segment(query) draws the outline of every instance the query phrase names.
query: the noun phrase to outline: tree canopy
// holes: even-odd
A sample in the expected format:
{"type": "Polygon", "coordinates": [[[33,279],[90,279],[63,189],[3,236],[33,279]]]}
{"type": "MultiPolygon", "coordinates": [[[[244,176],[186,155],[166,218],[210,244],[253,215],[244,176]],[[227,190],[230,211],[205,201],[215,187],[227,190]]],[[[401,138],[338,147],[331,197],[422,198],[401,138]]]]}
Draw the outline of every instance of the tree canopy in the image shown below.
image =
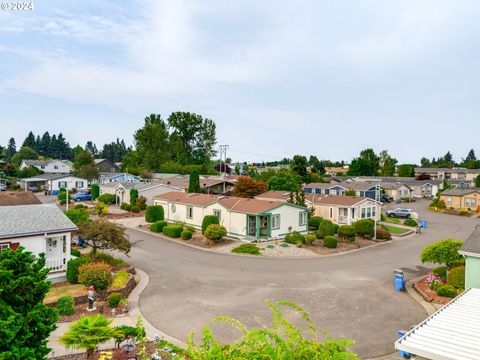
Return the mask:
{"type": "Polygon", "coordinates": [[[38,159],[38,155],[32,148],[28,147],[23,147],[11,158],[11,162],[17,167],[20,166],[21,162],[24,160],[34,160],[38,159]]]}
{"type": "Polygon", "coordinates": [[[241,176],[237,180],[231,194],[234,196],[240,197],[251,198],[265,192],[267,189],[267,184],[263,182],[257,181],[249,177],[241,176]]]}
{"type": "Polygon", "coordinates": [[[281,169],[273,174],[268,181],[268,190],[280,190],[284,191],[295,192],[299,190],[302,181],[299,175],[287,169],[281,169]]]}
{"type": "Polygon", "coordinates": [[[378,175],[380,164],[380,156],[376,155],[373,149],[369,148],[362,151],[361,152],[359,157],[353,159],[351,163],[348,171],[348,175],[355,176],[374,176],[378,175]]]}
{"type": "Polygon", "coordinates": [[[434,243],[427,247],[423,249],[421,255],[421,259],[422,263],[428,262],[430,263],[445,264],[449,269],[454,263],[463,259],[462,255],[458,254],[459,249],[463,246],[463,241],[459,240],[450,239],[447,239],[434,243]]]}

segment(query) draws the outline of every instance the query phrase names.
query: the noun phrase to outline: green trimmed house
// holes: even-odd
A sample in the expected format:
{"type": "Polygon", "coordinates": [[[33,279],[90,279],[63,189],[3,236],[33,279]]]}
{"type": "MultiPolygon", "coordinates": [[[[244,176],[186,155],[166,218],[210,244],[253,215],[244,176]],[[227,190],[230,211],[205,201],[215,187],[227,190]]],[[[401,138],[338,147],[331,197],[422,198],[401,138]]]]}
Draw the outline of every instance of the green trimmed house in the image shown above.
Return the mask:
{"type": "Polygon", "coordinates": [[[272,201],[225,196],[178,192],[171,192],[155,196],[154,205],[160,205],[164,208],[165,220],[171,222],[184,223],[200,229],[203,219],[207,215],[216,215],[221,223],[227,230],[228,236],[244,240],[255,241],[262,241],[278,239],[283,239],[289,232],[296,231],[306,234],[308,225],[308,209],[294,204],[272,201]]]}
{"type": "Polygon", "coordinates": [[[472,288],[480,288],[480,226],[477,226],[473,232],[470,236],[464,243],[462,247],[459,252],[461,254],[465,257],[465,289],[472,288]]]}

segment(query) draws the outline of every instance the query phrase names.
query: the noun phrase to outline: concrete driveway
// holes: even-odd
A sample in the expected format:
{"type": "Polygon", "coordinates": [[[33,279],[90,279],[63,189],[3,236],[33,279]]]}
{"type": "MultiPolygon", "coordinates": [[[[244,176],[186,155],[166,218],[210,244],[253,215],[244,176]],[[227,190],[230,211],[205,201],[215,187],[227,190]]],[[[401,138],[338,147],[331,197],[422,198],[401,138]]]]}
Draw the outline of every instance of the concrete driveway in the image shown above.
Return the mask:
{"type": "MultiPolygon", "coordinates": [[[[200,333],[204,325],[219,315],[228,315],[240,320],[249,326],[261,327],[269,324],[270,312],[264,304],[265,300],[291,300],[302,306],[311,313],[318,326],[329,331],[332,336],[356,339],[354,349],[363,359],[392,353],[396,330],[406,328],[423,320],[426,314],[421,306],[406,294],[393,291],[392,270],[401,267],[409,280],[428,270],[420,264],[419,257],[421,249],[430,243],[449,237],[464,239],[469,235],[478,220],[434,213],[426,210],[426,201],[408,204],[429,222],[425,233],[394,242],[349,253],[322,258],[280,259],[243,257],[212,253],[181,245],[134,230],[128,230],[131,240],[136,243],[131,253],[129,261],[149,274],[150,282],[140,298],[140,308],[144,316],[155,326],[171,336],[184,340],[190,332],[200,333]]],[[[212,327],[221,340],[231,340],[239,335],[224,325],[213,324],[212,327]]]]}

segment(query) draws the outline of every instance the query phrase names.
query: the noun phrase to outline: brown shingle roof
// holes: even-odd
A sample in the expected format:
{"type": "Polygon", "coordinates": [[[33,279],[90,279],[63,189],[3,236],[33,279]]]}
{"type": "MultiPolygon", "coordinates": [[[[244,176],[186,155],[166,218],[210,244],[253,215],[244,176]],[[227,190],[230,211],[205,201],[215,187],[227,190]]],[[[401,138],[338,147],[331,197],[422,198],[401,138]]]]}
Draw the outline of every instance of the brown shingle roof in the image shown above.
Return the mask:
{"type": "Polygon", "coordinates": [[[41,204],[41,202],[33,193],[25,191],[11,192],[13,191],[6,191],[4,192],[0,192],[0,206],[5,206],[26,205],[41,204]]]}
{"type": "Polygon", "coordinates": [[[319,204],[319,205],[323,204],[328,205],[352,206],[353,206],[369,198],[364,197],[348,196],[331,195],[330,196],[326,196],[321,198],[315,198],[314,200],[314,204],[319,204]]]}
{"type": "Polygon", "coordinates": [[[256,199],[263,200],[268,200],[272,199],[281,200],[287,201],[290,197],[290,192],[286,191],[274,190],[270,190],[255,197],[256,199]]]}
{"type": "Polygon", "coordinates": [[[192,193],[176,192],[169,192],[167,193],[161,194],[154,197],[154,198],[167,201],[176,203],[192,205],[201,206],[207,206],[208,204],[216,202],[217,196],[213,195],[192,193]]]}

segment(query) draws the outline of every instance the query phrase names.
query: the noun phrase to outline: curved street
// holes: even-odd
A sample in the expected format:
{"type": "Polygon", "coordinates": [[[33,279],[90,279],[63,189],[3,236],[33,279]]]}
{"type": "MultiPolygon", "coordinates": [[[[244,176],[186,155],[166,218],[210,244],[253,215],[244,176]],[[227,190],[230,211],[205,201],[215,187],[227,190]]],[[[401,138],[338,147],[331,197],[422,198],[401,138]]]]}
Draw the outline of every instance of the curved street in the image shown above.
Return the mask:
{"type": "MultiPolygon", "coordinates": [[[[419,255],[422,248],[431,243],[446,238],[465,239],[480,220],[434,213],[427,210],[425,200],[410,205],[429,225],[424,234],[411,236],[402,240],[335,256],[320,258],[304,258],[292,259],[234,256],[209,252],[185,246],[132,229],[127,231],[135,245],[131,252],[129,261],[149,274],[150,282],[140,297],[140,308],[143,314],[153,325],[167,334],[182,340],[191,332],[200,333],[204,325],[219,315],[228,315],[238,319],[249,326],[259,327],[270,324],[270,311],[264,304],[265,300],[290,300],[304,307],[313,317],[319,328],[326,329],[333,337],[344,337],[353,339],[357,342],[353,348],[362,358],[374,357],[394,352],[393,344],[397,329],[407,328],[423,320],[426,314],[422,307],[406,293],[398,293],[393,290],[392,271],[396,268],[404,269],[407,279],[413,278],[428,270],[420,264],[419,255]]],[[[237,337],[237,333],[228,327],[220,324],[211,324],[212,328],[221,340],[230,340],[237,337]]]]}

